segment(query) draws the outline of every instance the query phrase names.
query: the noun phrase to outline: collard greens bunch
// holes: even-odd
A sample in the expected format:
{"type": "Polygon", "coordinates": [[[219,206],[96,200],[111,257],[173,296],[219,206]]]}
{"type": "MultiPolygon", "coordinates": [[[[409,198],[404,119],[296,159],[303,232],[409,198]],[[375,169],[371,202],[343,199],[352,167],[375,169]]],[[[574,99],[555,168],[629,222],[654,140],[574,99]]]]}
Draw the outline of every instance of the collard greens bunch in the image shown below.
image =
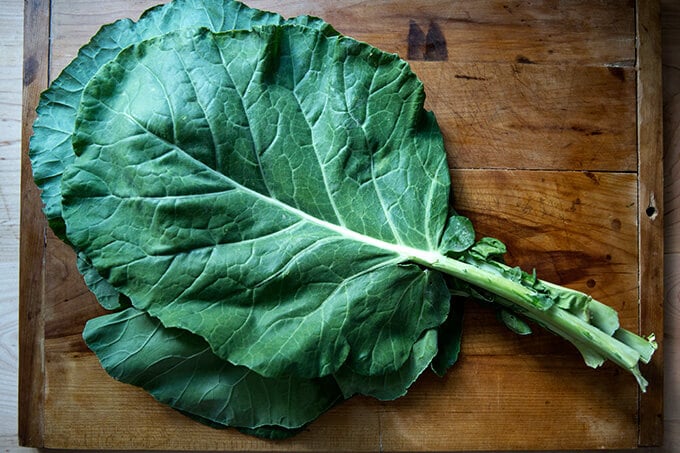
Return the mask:
{"type": "Polygon", "coordinates": [[[451,303],[452,293],[494,303],[508,326],[519,333],[530,332],[527,318],[572,342],[591,367],[610,359],[632,373],[644,389],[637,362],[650,360],[655,344],[619,327],[616,312],[584,294],[554,285],[502,263],[504,244],[490,237],[477,240],[470,221],[449,209],[450,179],[442,137],[433,114],[423,109],[424,86],[401,58],[342,35],[322,20],[306,16],[288,19],[229,0],[177,0],[147,11],[137,23],[125,19],[103,27],[42,96],[30,148],[35,180],[41,190],[45,213],[54,232],[74,248],[86,283],[110,314],[89,321],[82,335],[112,377],[144,388],[158,400],[212,427],[231,426],[255,435],[276,438],[292,435],[337,403],[359,393],[388,401],[401,396],[428,367],[441,376],[456,361],[460,346],[461,310],[451,303]]]}

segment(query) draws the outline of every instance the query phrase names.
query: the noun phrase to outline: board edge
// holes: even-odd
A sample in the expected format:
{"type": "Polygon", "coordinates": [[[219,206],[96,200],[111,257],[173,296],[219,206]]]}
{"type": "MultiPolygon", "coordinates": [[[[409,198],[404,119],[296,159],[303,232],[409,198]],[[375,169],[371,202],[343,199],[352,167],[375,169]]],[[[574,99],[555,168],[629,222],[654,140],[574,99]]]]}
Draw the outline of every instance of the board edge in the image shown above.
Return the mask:
{"type": "MultiPolygon", "coordinates": [[[[637,49],[636,56],[637,78],[637,105],[638,161],[639,270],[640,334],[654,333],[657,339],[663,340],[663,310],[664,302],[663,267],[663,143],[662,128],[663,98],[662,83],[660,4],[659,0],[636,0],[636,13],[637,49]]],[[[662,340],[653,360],[642,369],[649,382],[648,392],[640,393],[638,419],[638,443],[639,447],[660,446],[663,440],[663,359],[662,340]]]]}
{"type": "Polygon", "coordinates": [[[49,70],[49,43],[51,0],[25,0],[24,5],[24,23],[22,109],[20,231],[19,282],[19,308],[18,313],[19,331],[18,426],[19,446],[44,447],[44,399],[45,395],[44,378],[44,315],[43,311],[45,274],[44,264],[46,223],[42,214],[39,192],[33,181],[28,151],[35,111],[41,92],[48,86],[49,70]]]}

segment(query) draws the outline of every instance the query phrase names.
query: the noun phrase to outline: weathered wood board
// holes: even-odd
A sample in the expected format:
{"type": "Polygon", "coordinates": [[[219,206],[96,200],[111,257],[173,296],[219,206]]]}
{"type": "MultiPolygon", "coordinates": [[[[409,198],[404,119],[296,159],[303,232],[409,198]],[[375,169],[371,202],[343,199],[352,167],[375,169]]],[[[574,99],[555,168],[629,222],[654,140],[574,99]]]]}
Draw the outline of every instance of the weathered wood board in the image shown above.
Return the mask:
{"type": "MultiPolygon", "coordinates": [[[[554,2],[474,0],[288,1],[254,0],[248,5],[291,15],[310,14],[322,17],[344,33],[406,57],[427,88],[427,107],[436,113],[449,151],[456,209],[471,217],[480,234],[498,237],[509,246],[508,262],[537,271],[540,277],[587,292],[620,312],[622,325],[637,332],[662,334],[662,218],[660,76],[657,2],[619,0],[554,2]]],[[[468,303],[462,359],[444,379],[425,374],[406,397],[390,403],[359,397],[336,407],[291,441],[265,442],[233,432],[206,428],[161,405],[140,390],[109,379],[79,337],[86,320],[102,312],[76,272],[74,253],[47,230],[26,155],[38,95],[102,25],[122,17],[135,18],[155,0],[35,0],[26,2],[20,333],[20,435],[23,445],[54,448],[228,450],[466,450],[630,448],[661,443],[662,352],[644,369],[651,391],[641,396],[633,379],[610,364],[597,371],[586,368],[576,350],[544,331],[524,338],[510,334],[487,308],[468,303]]]]}

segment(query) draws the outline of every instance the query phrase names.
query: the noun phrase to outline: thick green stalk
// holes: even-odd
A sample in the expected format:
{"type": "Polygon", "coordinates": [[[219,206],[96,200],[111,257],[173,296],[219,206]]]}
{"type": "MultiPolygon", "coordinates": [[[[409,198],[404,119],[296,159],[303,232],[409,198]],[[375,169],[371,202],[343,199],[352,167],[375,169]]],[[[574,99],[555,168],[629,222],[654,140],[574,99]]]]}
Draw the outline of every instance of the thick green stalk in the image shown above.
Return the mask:
{"type": "Polygon", "coordinates": [[[629,340],[624,343],[611,334],[618,330],[618,321],[601,321],[602,313],[607,313],[606,306],[589,298],[588,303],[593,303],[595,323],[591,324],[591,315],[586,319],[560,306],[551,296],[559,290],[578,293],[550,283],[547,296],[533,288],[525,286],[519,282],[507,278],[494,268],[497,263],[492,266],[475,265],[440,255],[433,259],[428,259],[426,263],[422,258],[415,258],[414,261],[447,274],[498,296],[496,302],[536,322],[545,328],[571,342],[583,355],[588,365],[596,366],[608,359],[630,372],[635,376],[642,390],[646,389],[647,383],[639,372],[638,364],[641,359],[640,349],[645,347],[631,347],[630,344],[646,344],[648,348],[653,348],[653,343],[627,331],[623,335],[629,340]]]}

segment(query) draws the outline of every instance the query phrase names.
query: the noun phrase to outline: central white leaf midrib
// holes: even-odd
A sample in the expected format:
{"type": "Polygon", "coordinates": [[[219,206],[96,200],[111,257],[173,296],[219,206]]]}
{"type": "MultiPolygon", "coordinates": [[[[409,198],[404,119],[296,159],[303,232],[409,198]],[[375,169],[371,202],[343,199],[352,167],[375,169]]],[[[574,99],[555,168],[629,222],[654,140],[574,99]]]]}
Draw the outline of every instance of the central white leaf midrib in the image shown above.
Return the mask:
{"type": "Polygon", "coordinates": [[[428,251],[415,248],[400,244],[395,244],[360,233],[343,226],[315,217],[299,209],[282,202],[274,198],[266,196],[260,193],[238,183],[227,176],[216,172],[220,176],[229,183],[234,185],[237,190],[241,190],[251,196],[292,214],[299,217],[305,221],[323,228],[347,239],[362,243],[402,256],[405,261],[416,258],[420,261],[429,262],[433,262],[437,261],[440,254],[436,251],[428,251]]]}
{"type": "Polygon", "coordinates": [[[401,256],[405,261],[414,260],[421,263],[436,263],[442,256],[437,250],[424,250],[400,244],[395,244],[375,238],[313,216],[299,209],[289,205],[275,198],[267,196],[239,183],[233,179],[207,165],[175,144],[168,141],[147,128],[131,115],[120,112],[153,137],[185,156],[199,166],[223,180],[236,189],[246,193],[250,196],[297,216],[305,221],[323,228],[347,239],[372,246],[401,256]]]}

